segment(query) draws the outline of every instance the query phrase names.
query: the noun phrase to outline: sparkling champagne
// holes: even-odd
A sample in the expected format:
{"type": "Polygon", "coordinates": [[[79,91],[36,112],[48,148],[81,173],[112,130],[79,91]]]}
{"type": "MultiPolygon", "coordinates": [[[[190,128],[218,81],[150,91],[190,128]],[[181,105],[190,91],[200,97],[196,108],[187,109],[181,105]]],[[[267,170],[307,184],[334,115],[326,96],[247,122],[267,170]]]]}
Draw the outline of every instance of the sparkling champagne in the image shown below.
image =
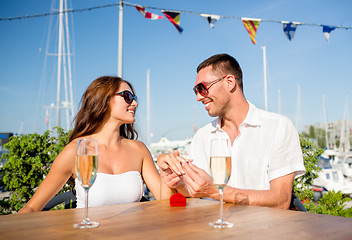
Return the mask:
{"type": "Polygon", "coordinates": [[[76,166],[76,171],[78,180],[84,189],[85,193],[85,218],[79,223],[73,225],[74,228],[94,228],[99,226],[98,222],[91,221],[88,217],[88,205],[89,207],[88,200],[89,200],[88,195],[89,190],[96,178],[96,174],[98,169],[98,141],[95,139],[77,139],[76,166]]]}
{"type": "Polygon", "coordinates": [[[210,160],[210,166],[211,174],[213,181],[214,184],[219,188],[224,188],[227,183],[230,177],[231,173],[231,157],[211,157],[210,160]]]}
{"type": "Polygon", "coordinates": [[[216,228],[232,228],[233,224],[224,220],[223,217],[223,189],[226,185],[231,175],[231,141],[227,138],[212,138],[210,145],[210,173],[214,183],[218,189],[219,193],[219,204],[220,207],[219,212],[219,219],[215,222],[208,223],[210,226],[216,228]]]}
{"type": "Polygon", "coordinates": [[[79,181],[83,188],[90,188],[91,186],[94,182],[95,181],[98,164],[98,156],[96,155],[77,155],[77,162],[76,160],[77,165],[76,166],[77,174],[79,181]]]}

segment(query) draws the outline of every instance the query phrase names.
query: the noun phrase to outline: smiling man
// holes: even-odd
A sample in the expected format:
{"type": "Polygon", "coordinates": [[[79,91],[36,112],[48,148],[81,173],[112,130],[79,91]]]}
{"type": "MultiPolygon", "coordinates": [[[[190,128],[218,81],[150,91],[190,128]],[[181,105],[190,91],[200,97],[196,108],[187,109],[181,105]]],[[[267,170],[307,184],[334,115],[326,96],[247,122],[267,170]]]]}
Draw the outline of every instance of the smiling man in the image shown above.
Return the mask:
{"type": "Polygon", "coordinates": [[[169,154],[163,154],[158,157],[158,163],[163,180],[170,187],[190,197],[204,197],[219,198],[218,190],[210,178],[210,140],[218,136],[224,136],[231,141],[231,176],[227,186],[224,190],[224,200],[228,202],[281,208],[288,209],[290,204],[292,188],[294,178],[305,172],[298,134],[292,123],[288,118],[275,113],[266,112],[257,108],[246,100],[243,92],[242,71],[236,59],[227,54],[217,54],[203,61],[197,68],[197,75],[194,90],[198,101],[203,103],[210,116],[218,118],[197,131],[192,141],[191,150],[191,161],[181,158],[177,151],[169,154]]]}

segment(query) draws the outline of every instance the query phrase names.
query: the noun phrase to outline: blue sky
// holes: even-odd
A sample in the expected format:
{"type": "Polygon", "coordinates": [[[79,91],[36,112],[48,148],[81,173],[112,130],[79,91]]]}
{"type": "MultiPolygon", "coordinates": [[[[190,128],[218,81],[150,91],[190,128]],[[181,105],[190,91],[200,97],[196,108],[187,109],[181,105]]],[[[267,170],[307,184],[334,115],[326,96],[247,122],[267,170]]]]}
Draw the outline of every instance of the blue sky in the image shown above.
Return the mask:
{"type": "MultiPolygon", "coordinates": [[[[284,33],[282,24],[273,22],[261,22],[256,35],[257,45],[252,44],[249,35],[240,20],[225,18],[219,20],[212,30],[203,18],[195,14],[181,13],[180,24],[184,29],[181,35],[167,19],[154,21],[143,18],[134,7],[126,6],[124,10],[124,52],[123,77],[134,85],[139,101],[136,124],[142,141],[146,139],[146,71],[150,68],[151,94],[151,129],[153,133],[152,141],[157,142],[162,135],[173,140],[184,139],[193,136],[195,121],[198,128],[208,123],[211,119],[201,104],[196,102],[196,98],[192,90],[196,75],[196,68],[200,62],[214,54],[225,52],[235,57],[239,62],[244,73],[244,91],[247,99],[260,108],[264,108],[263,53],[261,46],[266,45],[268,82],[268,110],[278,112],[278,89],[281,93],[281,114],[288,116],[296,125],[297,107],[297,86],[300,86],[301,104],[300,127],[324,121],[322,97],[325,93],[328,121],[337,121],[343,118],[346,99],[352,88],[351,70],[352,66],[352,30],[338,29],[331,32],[329,44],[324,37],[321,27],[306,25],[298,26],[293,41],[289,41],[284,33]]],[[[28,133],[46,131],[44,106],[56,101],[56,57],[46,55],[47,42],[51,43],[47,51],[53,53],[57,47],[57,17],[50,16],[0,22],[0,132],[17,132],[28,133]]],[[[130,0],[129,3],[160,8],[230,16],[289,21],[337,26],[352,26],[352,2],[348,0],[309,0],[284,1],[264,0],[246,1],[224,0],[220,1],[198,0],[193,1],[185,0],[172,1],[168,0],[130,0]]],[[[71,31],[74,104],[76,108],[85,89],[95,79],[101,75],[117,75],[118,17],[118,6],[72,13],[71,31]]],[[[52,8],[58,8],[58,1],[36,0],[0,0],[0,18],[39,14],[50,12],[52,8]]],[[[71,2],[73,10],[116,3],[110,0],[76,0],[71,2]]],[[[146,10],[161,15],[160,10],[147,8],[146,10]]]]}

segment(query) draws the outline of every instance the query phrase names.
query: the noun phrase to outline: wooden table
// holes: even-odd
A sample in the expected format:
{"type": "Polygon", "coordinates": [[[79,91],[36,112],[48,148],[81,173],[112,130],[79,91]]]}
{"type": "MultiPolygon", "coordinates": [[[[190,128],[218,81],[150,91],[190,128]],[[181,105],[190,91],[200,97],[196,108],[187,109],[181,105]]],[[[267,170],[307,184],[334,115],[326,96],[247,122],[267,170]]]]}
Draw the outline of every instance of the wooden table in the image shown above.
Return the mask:
{"type": "Polygon", "coordinates": [[[54,211],[0,216],[0,239],[58,239],[62,240],[73,239],[92,239],[96,240],[105,239],[165,239],[169,240],[176,239],[203,239],[313,239],[352,239],[352,219],[348,218],[276,209],[263,207],[243,206],[228,204],[224,204],[224,216],[226,220],[234,223],[234,227],[230,229],[214,229],[208,226],[208,222],[213,222],[218,218],[219,206],[217,201],[197,199],[187,199],[187,207],[170,207],[168,201],[156,201],[111,205],[112,206],[93,207],[89,209],[89,216],[92,220],[100,222],[100,227],[93,229],[74,229],[73,224],[82,220],[84,216],[84,209],[58,210],[54,211]]]}

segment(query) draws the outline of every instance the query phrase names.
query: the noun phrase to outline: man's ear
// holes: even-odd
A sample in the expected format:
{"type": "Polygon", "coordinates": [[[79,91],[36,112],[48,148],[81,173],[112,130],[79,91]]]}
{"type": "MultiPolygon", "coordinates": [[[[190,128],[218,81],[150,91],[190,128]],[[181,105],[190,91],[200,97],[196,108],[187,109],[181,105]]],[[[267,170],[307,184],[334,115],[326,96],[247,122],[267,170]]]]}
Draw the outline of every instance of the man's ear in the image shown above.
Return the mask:
{"type": "Polygon", "coordinates": [[[231,93],[232,91],[232,93],[236,91],[237,87],[236,77],[230,74],[225,77],[226,85],[226,86],[231,93]]]}

